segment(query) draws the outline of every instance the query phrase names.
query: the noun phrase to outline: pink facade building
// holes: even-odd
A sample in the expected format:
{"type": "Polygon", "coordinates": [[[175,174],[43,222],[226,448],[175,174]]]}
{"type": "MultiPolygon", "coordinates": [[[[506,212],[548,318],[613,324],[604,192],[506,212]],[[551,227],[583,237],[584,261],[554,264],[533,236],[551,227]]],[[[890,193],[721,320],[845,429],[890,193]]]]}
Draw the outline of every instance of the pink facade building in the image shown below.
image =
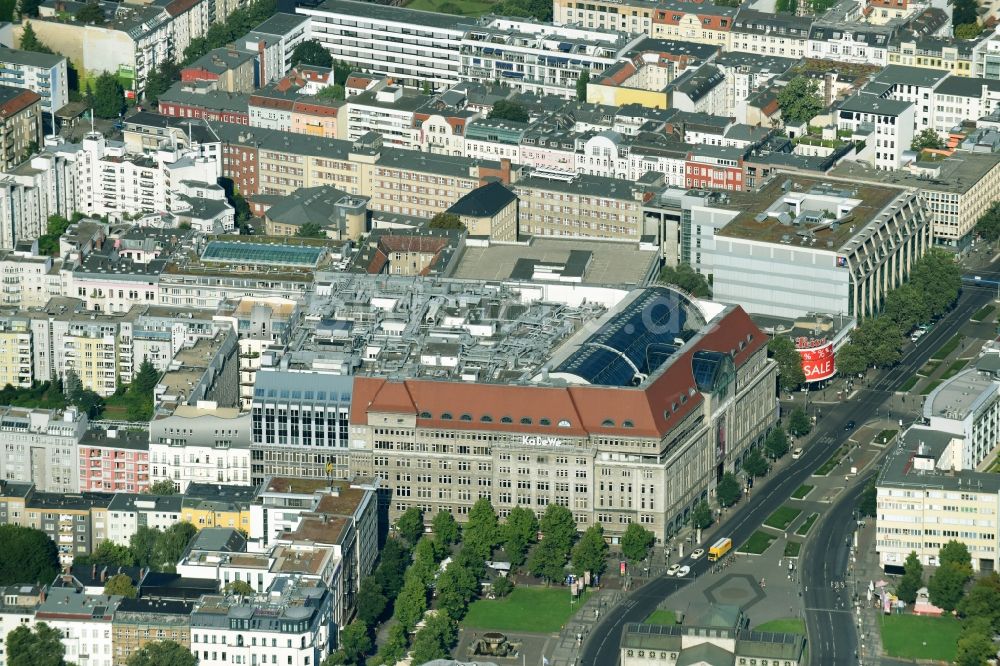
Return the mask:
{"type": "Polygon", "coordinates": [[[80,491],[125,492],[136,493],[146,491],[150,485],[149,466],[149,437],[147,432],[93,428],[84,435],[78,446],[80,485],[80,491]]]}

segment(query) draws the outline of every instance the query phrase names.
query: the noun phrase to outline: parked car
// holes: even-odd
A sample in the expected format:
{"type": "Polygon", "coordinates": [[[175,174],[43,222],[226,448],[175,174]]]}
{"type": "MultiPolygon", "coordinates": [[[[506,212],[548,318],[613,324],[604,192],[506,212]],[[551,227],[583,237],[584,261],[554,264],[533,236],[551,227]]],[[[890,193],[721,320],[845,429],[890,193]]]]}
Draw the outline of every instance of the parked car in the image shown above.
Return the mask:
{"type": "Polygon", "coordinates": [[[797,447],[793,450],[792,455],[792,459],[795,460],[799,459],[803,453],[803,449],[801,447],[797,447]]]}

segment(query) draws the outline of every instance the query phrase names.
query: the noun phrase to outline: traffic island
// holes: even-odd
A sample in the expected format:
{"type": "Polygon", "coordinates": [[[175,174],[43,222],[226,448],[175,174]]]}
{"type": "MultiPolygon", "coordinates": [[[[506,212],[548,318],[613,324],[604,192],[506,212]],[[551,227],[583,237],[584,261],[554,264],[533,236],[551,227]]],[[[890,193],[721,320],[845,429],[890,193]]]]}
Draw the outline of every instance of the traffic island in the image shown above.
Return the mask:
{"type": "Polygon", "coordinates": [[[763,554],[778,537],[759,530],[753,533],[750,537],[738,550],[738,552],[757,555],[763,554]]]}

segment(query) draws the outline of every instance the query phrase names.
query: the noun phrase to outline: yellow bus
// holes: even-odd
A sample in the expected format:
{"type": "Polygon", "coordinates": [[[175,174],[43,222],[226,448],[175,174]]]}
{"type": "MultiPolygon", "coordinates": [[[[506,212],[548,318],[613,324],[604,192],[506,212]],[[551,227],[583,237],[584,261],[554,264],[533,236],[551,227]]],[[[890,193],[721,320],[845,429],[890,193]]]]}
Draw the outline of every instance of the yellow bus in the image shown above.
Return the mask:
{"type": "Polygon", "coordinates": [[[722,538],[715,542],[710,548],[708,552],[708,561],[716,561],[720,559],[732,549],[732,539],[727,537],[728,538],[722,538]]]}

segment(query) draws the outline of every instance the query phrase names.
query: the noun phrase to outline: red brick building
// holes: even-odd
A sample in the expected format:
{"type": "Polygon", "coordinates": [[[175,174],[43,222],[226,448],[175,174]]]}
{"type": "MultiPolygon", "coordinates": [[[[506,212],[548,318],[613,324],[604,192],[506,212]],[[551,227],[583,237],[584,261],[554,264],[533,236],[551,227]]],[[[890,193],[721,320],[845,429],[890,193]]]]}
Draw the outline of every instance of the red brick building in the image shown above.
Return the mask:
{"type": "Polygon", "coordinates": [[[150,484],[149,467],[149,432],[93,428],[87,432],[81,440],[78,447],[80,483],[80,491],[122,492],[137,493],[147,490],[150,484]]]}

